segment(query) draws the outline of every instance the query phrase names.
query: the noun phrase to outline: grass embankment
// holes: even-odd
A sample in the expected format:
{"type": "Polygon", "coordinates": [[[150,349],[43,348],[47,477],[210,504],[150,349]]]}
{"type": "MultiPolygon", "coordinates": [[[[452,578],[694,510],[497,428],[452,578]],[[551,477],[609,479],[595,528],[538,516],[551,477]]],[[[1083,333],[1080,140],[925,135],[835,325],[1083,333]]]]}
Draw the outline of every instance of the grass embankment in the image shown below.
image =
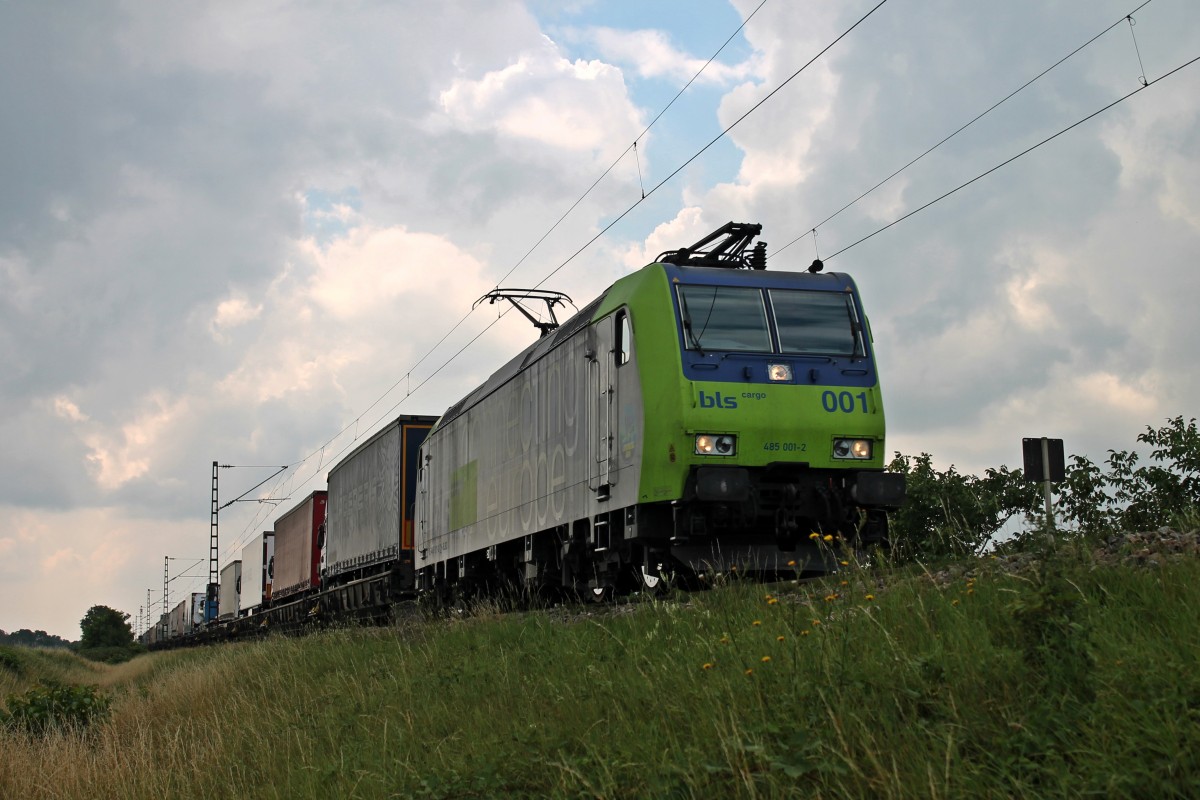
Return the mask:
{"type": "Polygon", "coordinates": [[[1081,557],[1059,557],[1033,575],[1009,576],[985,559],[947,586],[920,574],[892,576],[881,589],[872,573],[852,569],[819,585],[735,585],[685,598],[592,615],[585,611],[498,615],[415,623],[392,629],[332,631],[312,636],[140,657],[125,665],[54,665],[61,679],[100,683],[114,697],[110,719],[82,733],[0,734],[0,796],[7,797],[669,797],[1197,796],[1200,785],[1200,562],[1189,557],[1152,569],[1096,565],[1081,557]]]}

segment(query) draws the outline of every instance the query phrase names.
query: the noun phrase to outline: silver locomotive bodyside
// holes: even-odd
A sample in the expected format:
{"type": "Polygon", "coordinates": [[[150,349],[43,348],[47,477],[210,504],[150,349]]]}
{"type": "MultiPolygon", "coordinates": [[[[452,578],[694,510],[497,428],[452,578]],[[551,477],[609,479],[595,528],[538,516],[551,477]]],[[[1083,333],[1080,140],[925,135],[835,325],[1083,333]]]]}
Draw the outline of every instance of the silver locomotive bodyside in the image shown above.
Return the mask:
{"type": "Polygon", "coordinates": [[[524,351],[445,415],[425,441],[418,490],[415,546],[420,588],[429,589],[437,578],[469,579],[478,573],[497,571],[487,565],[501,557],[500,551],[518,545],[517,561],[532,563],[533,535],[552,532],[560,544],[575,536],[593,536],[595,524],[607,524],[607,513],[636,503],[641,461],[642,402],[636,362],[630,357],[618,368],[614,358],[614,314],[588,325],[595,303],[557,332],[524,351]]]}

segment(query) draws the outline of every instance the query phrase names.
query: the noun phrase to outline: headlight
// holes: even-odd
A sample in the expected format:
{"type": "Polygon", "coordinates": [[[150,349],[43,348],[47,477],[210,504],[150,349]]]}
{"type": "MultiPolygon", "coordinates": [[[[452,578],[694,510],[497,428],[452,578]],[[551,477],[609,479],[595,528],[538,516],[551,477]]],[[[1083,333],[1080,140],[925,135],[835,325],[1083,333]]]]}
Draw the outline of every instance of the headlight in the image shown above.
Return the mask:
{"type": "Polygon", "coordinates": [[[768,364],[768,377],[771,382],[790,382],[792,379],[792,370],[790,365],[784,364],[768,364]]]}
{"type": "Polygon", "coordinates": [[[695,455],[704,455],[730,456],[736,453],[736,436],[728,434],[700,434],[695,437],[695,455]]]}
{"type": "Polygon", "coordinates": [[[835,459],[869,460],[872,456],[872,442],[868,439],[835,439],[833,443],[832,454],[835,459]]]}

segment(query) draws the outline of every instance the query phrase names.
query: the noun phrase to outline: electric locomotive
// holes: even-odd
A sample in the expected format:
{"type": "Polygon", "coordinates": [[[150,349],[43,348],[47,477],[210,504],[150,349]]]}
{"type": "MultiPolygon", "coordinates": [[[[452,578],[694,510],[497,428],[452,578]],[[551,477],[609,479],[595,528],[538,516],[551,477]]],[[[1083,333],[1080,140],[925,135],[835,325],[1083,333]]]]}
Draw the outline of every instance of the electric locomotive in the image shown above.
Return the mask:
{"type": "Polygon", "coordinates": [[[662,253],[655,262],[617,281],[598,298],[521,353],[442,415],[422,445],[416,507],[415,560],[418,590],[441,592],[505,583],[532,588],[564,588],[602,599],[615,591],[659,587],[666,576],[697,579],[714,572],[828,570],[837,547],[886,543],[886,511],[899,507],[904,495],[904,476],[884,472],[884,413],[870,330],[855,284],[846,274],[822,272],[818,261],[804,273],[766,271],[766,244],[751,245],[762,226],[732,222],[688,248],[662,253]]]}

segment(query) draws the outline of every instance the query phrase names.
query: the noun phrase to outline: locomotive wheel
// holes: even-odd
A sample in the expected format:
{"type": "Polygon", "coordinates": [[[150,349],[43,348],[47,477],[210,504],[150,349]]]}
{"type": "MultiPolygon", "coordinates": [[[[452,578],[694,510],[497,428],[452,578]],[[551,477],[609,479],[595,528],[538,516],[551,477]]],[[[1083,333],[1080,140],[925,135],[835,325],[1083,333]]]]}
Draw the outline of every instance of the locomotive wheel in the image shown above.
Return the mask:
{"type": "Polygon", "coordinates": [[[597,604],[603,604],[611,601],[614,596],[614,587],[610,584],[605,584],[597,587],[589,587],[585,592],[585,598],[592,603],[597,604]]]}
{"type": "Polygon", "coordinates": [[[664,595],[668,593],[671,587],[671,581],[666,577],[657,572],[648,572],[645,566],[639,568],[638,579],[638,583],[641,591],[653,595],[664,595]]]}

